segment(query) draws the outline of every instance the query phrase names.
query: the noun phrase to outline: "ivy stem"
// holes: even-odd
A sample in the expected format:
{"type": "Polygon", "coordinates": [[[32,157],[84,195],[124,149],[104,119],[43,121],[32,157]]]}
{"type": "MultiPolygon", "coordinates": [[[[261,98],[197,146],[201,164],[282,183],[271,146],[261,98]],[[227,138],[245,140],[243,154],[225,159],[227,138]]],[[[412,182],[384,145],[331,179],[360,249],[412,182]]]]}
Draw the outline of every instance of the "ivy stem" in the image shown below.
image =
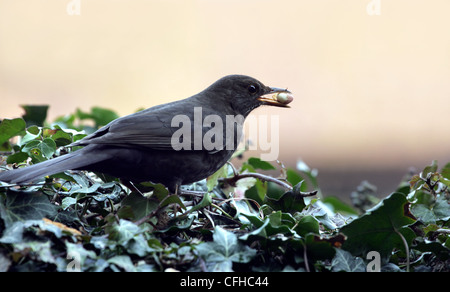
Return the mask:
{"type": "Polygon", "coordinates": [[[304,248],[303,253],[305,265],[306,270],[309,274],[310,271],[308,259],[307,254],[307,246],[305,241],[305,244],[303,246],[304,248]]]}
{"type": "Polygon", "coordinates": [[[395,231],[400,237],[401,238],[405,248],[406,258],[406,271],[409,272],[410,272],[410,253],[408,244],[404,236],[396,229],[394,229],[395,231]]]}

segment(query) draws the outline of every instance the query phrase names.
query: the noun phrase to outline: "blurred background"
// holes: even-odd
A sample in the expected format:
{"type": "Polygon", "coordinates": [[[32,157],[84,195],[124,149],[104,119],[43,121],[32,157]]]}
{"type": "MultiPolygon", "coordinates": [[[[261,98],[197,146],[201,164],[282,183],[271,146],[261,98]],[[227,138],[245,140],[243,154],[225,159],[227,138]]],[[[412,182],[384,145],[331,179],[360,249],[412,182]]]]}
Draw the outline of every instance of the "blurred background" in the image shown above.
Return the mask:
{"type": "Polygon", "coordinates": [[[319,182],[325,194],[346,197],[365,179],[377,186],[379,195],[384,196],[394,189],[411,166],[421,169],[436,158],[441,166],[450,161],[450,137],[447,130],[450,123],[450,0],[421,1],[417,0],[176,0],[0,0],[0,118],[12,118],[22,116],[21,104],[50,104],[49,121],[60,115],[72,113],[78,108],[88,111],[93,105],[109,108],[124,116],[139,109],[187,97],[200,91],[222,76],[237,73],[253,76],[270,86],[287,87],[295,94],[291,109],[261,108],[254,115],[278,115],[280,123],[280,160],[292,168],[300,158],[319,171],[319,182]]]}

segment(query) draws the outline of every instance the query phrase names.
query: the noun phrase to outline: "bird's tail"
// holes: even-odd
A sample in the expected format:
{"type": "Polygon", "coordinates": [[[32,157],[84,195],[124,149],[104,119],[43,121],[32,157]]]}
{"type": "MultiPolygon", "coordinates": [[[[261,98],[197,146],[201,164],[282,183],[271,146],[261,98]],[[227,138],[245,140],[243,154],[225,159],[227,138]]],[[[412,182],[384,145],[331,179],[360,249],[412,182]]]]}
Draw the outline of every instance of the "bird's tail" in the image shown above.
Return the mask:
{"type": "Polygon", "coordinates": [[[100,161],[104,158],[99,155],[92,155],[82,149],[77,151],[52,159],[26,167],[18,169],[7,171],[0,173],[0,181],[13,184],[19,184],[29,183],[48,175],[53,175],[68,170],[82,169],[84,167],[100,161]]]}

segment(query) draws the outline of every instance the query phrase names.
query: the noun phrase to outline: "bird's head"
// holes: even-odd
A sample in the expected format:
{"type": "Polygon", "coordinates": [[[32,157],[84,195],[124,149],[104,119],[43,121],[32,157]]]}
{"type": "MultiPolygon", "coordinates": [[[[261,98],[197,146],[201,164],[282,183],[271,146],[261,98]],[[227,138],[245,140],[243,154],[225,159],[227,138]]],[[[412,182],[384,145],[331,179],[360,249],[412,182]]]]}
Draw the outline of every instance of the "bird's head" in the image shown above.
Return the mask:
{"type": "Polygon", "coordinates": [[[236,114],[240,114],[245,117],[254,109],[262,105],[266,105],[289,108],[288,104],[293,100],[291,92],[286,89],[265,86],[263,83],[251,77],[243,75],[229,75],[218,80],[206,89],[207,95],[210,98],[217,99],[217,102],[224,103],[224,105],[230,105],[236,114]]]}

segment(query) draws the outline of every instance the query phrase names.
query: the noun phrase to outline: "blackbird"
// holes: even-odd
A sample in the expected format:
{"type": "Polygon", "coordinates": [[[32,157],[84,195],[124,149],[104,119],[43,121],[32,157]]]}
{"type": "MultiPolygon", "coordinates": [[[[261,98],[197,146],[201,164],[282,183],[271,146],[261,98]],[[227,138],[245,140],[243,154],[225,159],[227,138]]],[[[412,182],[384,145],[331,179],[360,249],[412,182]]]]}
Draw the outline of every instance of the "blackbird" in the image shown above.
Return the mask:
{"type": "Polygon", "coordinates": [[[243,120],[254,109],[262,105],[290,107],[286,104],[292,101],[292,97],[287,89],[268,87],[252,77],[241,75],[229,75],[220,79],[201,92],[185,99],[152,107],[136,113],[116,119],[95,132],[67,147],[86,146],[65,155],[26,167],[0,173],[0,181],[22,185],[36,180],[45,176],[60,173],[67,170],[83,170],[104,173],[128,181],[138,183],[146,181],[163,184],[172,192],[177,192],[179,186],[192,183],[206,178],[222,167],[231,157],[239,141],[243,120]],[[181,128],[191,130],[194,135],[180,135],[181,128]],[[270,98],[269,94],[281,94],[284,99],[270,98]],[[204,140],[211,141],[215,147],[202,143],[204,140]],[[229,121],[235,121],[230,128],[229,121]],[[212,122],[206,123],[209,116],[212,122]],[[213,127],[216,131],[208,133],[213,127]],[[288,96],[288,101],[284,100],[288,96]],[[209,135],[207,140],[205,135],[209,135]]]}

